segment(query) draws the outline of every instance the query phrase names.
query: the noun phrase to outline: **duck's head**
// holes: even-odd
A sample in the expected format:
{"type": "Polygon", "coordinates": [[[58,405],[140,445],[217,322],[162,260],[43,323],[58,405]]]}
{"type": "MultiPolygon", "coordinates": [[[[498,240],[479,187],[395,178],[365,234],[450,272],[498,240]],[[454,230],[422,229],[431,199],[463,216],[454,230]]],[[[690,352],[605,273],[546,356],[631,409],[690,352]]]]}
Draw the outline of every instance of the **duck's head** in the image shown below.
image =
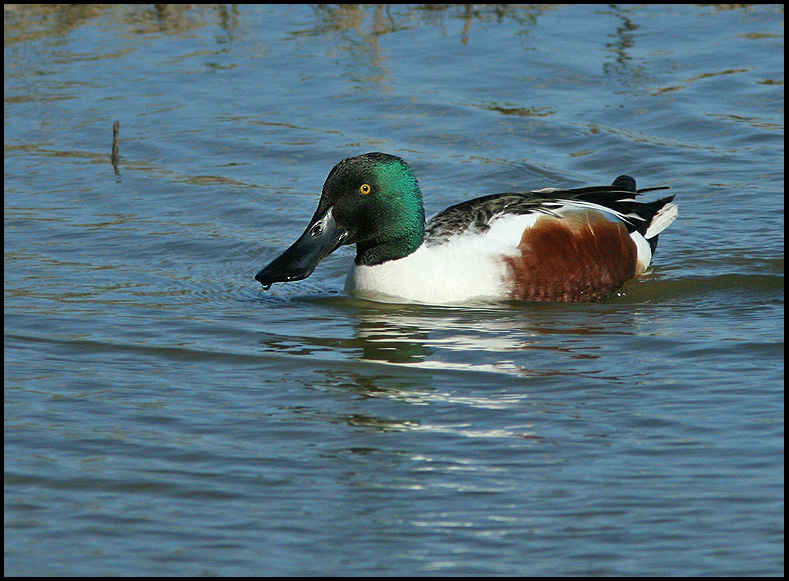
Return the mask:
{"type": "Polygon", "coordinates": [[[254,276],[267,290],[273,283],[301,280],[311,275],[319,262],[342,245],[357,244],[356,264],[373,265],[404,257],[413,252],[421,245],[424,235],[424,214],[421,191],[412,170],[401,158],[384,153],[374,152],[342,160],[331,170],[324,184],[318,207],[305,231],[295,243],[254,276]]]}

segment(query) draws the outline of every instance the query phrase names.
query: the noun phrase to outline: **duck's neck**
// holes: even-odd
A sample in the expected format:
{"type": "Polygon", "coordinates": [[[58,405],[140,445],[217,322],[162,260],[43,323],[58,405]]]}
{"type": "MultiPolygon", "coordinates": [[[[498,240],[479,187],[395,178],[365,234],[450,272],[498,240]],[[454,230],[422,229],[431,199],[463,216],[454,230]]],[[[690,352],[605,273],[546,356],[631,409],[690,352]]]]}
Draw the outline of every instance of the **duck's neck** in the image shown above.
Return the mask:
{"type": "Polygon", "coordinates": [[[357,243],[356,264],[370,266],[381,264],[388,261],[403,258],[415,252],[422,244],[424,237],[424,217],[417,227],[411,228],[398,237],[388,237],[382,240],[370,240],[357,243]]]}

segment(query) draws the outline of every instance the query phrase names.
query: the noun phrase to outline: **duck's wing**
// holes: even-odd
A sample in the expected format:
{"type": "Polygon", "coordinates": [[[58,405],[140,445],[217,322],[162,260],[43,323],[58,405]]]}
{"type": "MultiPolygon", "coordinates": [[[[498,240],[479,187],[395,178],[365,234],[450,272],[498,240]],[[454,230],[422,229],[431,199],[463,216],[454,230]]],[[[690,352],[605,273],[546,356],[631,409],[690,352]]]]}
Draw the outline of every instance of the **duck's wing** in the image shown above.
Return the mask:
{"type": "Polygon", "coordinates": [[[534,191],[496,194],[465,201],[447,208],[430,219],[426,226],[425,243],[429,245],[440,244],[456,234],[484,233],[493,221],[505,215],[521,215],[533,213],[540,213],[559,217],[562,210],[570,209],[603,211],[621,220],[631,232],[638,231],[648,239],[656,236],[676,218],[676,205],[672,204],[673,196],[646,203],[638,202],[635,197],[645,192],[669,189],[665,186],[637,190],[635,179],[625,175],[616,178],[611,186],[600,186],[571,189],[548,188],[534,191]]]}

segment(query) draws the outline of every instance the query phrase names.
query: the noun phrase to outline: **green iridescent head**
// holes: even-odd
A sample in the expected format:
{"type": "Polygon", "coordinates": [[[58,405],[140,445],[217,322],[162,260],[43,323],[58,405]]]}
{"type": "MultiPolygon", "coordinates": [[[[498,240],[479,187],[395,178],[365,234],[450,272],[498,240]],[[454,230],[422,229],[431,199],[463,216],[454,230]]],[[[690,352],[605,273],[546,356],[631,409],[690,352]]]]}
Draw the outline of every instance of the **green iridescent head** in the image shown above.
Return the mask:
{"type": "Polygon", "coordinates": [[[357,244],[356,263],[361,264],[375,264],[409,255],[422,244],[424,233],[424,214],[421,191],[412,170],[401,158],[383,153],[373,152],[343,160],[333,168],[326,180],[316,216],[324,213],[329,207],[333,207],[333,216],[337,223],[349,232],[349,236],[344,244],[357,244]]]}
{"type": "Polygon", "coordinates": [[[414,252],[423,243],[425,224],[421,190],[411,168],[400,157],[378,152],[374,152],[342,160],[330,172],[324,184],[321,198],[317,209],[304,233],[292,246],[258,273],[255,278],[267,289],[272,283],[300,280],[309,276],[321,260],[342,245],[357,244],[356,264],[373,265],[404,257],[414,252]]]}

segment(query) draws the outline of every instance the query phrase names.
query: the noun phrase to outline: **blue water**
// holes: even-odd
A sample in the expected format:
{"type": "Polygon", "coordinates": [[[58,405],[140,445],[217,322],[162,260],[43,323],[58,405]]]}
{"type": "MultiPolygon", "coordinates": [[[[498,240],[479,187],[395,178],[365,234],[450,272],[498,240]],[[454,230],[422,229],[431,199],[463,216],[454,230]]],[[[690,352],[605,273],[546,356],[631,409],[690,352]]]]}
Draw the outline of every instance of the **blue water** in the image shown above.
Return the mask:
{"type": "Polygon", "coordinates": [[[15,5],[4,11],[4,199],[5,575],[783,575],[784,187],[783,6],[308,6],[168,7],[89,5],[42,7],[15,5]],[[626,172],[642,187],[669,185],[681,216],[661,237],[652,273],[601,305],[506,304],[474,309],[375,304],[341,293],[353,251],[337,252],[307,280],[262,291],[253,274],[302,233],[330,167],[343,157],[380,150],[406,158],[421,182],[428,216],[458,201],[501,191],[603,184],[626,172]],[[120,159],[110,159],[113,122],[120,122],[120,159]]]}

